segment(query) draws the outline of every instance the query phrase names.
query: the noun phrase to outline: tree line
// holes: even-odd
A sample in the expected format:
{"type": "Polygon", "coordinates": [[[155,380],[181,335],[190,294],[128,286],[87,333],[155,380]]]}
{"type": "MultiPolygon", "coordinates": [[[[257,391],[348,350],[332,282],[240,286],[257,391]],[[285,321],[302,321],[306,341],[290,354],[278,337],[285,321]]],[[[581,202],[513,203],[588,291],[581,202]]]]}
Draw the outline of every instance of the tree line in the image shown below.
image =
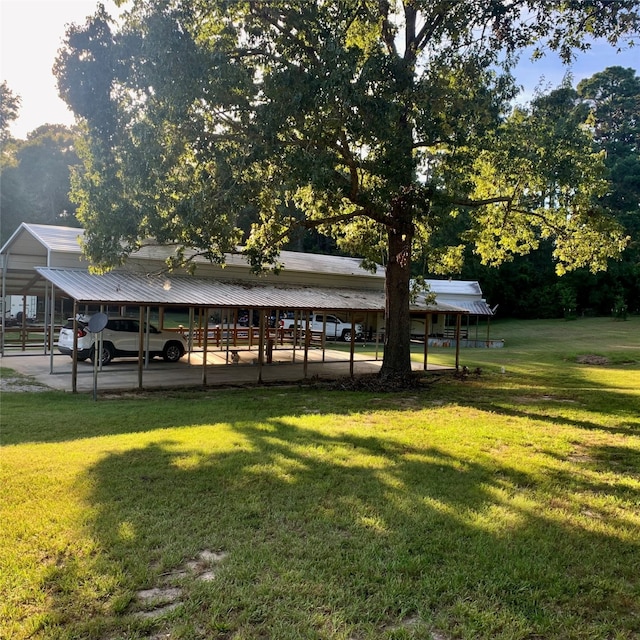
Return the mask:
{"type": "Polygon", "coordinates": [[[76,151],[79,132],[63,125],[44,124],[28,134],[26,141],[13,138],[10,131],[11,123],[18,118],[22,99],[12,91],[5,80],[0,85],[0,209],[1,213],[0,236],[0,246],[5,243],[22,222],[72,226],[81,226],[76,216],[76,206],[70,199],[71,183],[70,179],[72,168],[78,166],[80,161],[76,151]]]}
{"type": "Polygon", "coordinates": [[[598,204],[618,221],[629,241],[619,258],[608,260],[607,270],[594,273],[584,267],[558,277],[552,262],[552,240],[543,241],[537,251],[525,256],[517,256],[497,269],[487,268],[471,257],[460,272],[460,276],[479,280],[489,299],[500,304],[500,316],[530,318],[576,317],[582,315],[613,315],[618,317],[640,312],[640,80],[632,68],[608,67],[572,87],[568,78],[560,88],[534,100],[534,104],[544,105],[556,127],[568,126],[573,121],[589,133],[594,149],[603,155],[608,189],[598,198],[598,204]]]}

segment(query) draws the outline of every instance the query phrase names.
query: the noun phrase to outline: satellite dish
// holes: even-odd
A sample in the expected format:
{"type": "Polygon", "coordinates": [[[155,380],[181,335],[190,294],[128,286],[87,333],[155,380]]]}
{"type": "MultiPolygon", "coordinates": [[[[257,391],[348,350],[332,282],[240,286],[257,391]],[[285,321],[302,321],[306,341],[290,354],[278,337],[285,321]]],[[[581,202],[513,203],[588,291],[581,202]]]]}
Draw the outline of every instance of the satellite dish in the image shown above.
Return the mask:
{"type": "Polygon", "coordinates": [[[98,333],[102,331],[106,326],[108,321],[108,316],[104,313],[100,312],[93,315],[90,319],[88,324],[88,328],[90,332],[94,333],[98,333]]]}

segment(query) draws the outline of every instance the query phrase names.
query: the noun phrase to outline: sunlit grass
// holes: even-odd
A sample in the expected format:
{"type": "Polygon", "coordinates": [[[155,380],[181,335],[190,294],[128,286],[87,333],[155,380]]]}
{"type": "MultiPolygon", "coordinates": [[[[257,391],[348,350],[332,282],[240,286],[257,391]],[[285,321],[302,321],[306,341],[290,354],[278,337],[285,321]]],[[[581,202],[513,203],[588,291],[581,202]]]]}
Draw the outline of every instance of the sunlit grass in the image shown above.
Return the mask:
{"type": "Polygon", "coordinates": [[[421,390],[394,394],[338,392],[306,388],[161,393],[143,397],[100,399],[61,393],[4,393],[2,399],[0,590],[0,637],[15,638],[174,638],[376,638],[486,638],[638,638],[640,629],[640,364],[627,361],[603,366],[577,364],[576,356],[591,352],[585,336],[602,335],[600,354],[614,360],[615,354],[640,347],[637,318],[628,323],[597,320],[558,323],[505,323],[506,349],[463,351],[464,363],[484,370],[463,380],[444,375],[421,390]],[[180,592],[178,606],[159,617],[144,618],[138,591],[166,585],[168,579],[180,592]],[[224,555],[210,581],[198,580],[194,572],[178,573],[204,549],[224,555]]]}

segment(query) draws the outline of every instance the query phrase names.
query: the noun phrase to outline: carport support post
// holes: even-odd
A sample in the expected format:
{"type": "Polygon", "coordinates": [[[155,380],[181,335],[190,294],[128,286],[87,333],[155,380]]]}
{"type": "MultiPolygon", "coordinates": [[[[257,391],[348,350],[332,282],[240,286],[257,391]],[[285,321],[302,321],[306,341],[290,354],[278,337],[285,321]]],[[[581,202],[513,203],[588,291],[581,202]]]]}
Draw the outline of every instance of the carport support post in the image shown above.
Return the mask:
{"type": "Polygon", "coordinates": [[[327,315],[325,311],[323,318],[322,336],[321,340],[322,342],[322,361],[324,364],[325,360],[325,347],[326,339],[327,315]]]}
{"type": "Polygon", "coordinates": [[[229,364],[229,357],[231,334],[231,324],[229,320],[230,309],[224,308],[221,315],[221,332],[224,332],[225,322],[226,319],[226,335],[225,358],[225,364],[229,364]]]}
{"type": "Polygon", "coordinates": [[[457,312],[456,317],[456,355],[455,364],[456,372],[459,368],[459,361],[460,345],[461,323],[461,314],[457,312]]]}
{"type": "Polygon", "coordinates": [[[204,308],[205,316],[205,327],[203,339],[203,349],[202,372],[202,383],[205,387],[207,383],[207,367],[208,351],[209,319],[209,308],[204,308]]]}
{"type": "Polygon", "coordinates": [[[47,296],[50,306],[48,310],[50,312],[49,327],[49,331],[50,341],[49,345],[50,351],[49,350],[50,360],[50,374],[53,374],[54,352],[54,342],[55,320],[55,288],[52,283],[47,285],[47,292],[50,286],[50,296],[47,296]]]}
{"type": "Polygon", "coordinates": [[[191,356],[193,349],[194,343],[193,339],[194,333],[194,308],[189,306],[188,334],[188,338],[187,342],[188,350],[188,355],[187,360],[188,364],[191,364],[191,356]]]}
{"type": "Polygon", "coordinates": [[[301,331],[302,317],[301,312],[295,309],[294,314],[294,320],[292,332],[292,363],[295,363],[296,359],[296,349],[298,338],[299,332],[301,331]]]}
{"type": "Polygon", "coordinates": [[[0,351],[0,355],[5,356],[6,322],[6,274],[10,252],[8,252],[4,258],[0,254],[0,264],[2,267],[2,278],[1,287],[2,289],[0,302],[0,306],[2,310],[2,318],[0,318],[1,338],[0,351]]]}
{"type": "Polygon", "coordinates": [[[144,348],[145,353],[144,362],[144,366],[147,370],[149,363],[150,357],[149,353],[150,331],[149,325],[150,321],[150,308],[148,305],[145,310],[145,314],[146,318],[144,326],[144,333],[145,337],[144,348]]]}
{"type": "Polygon", "coordinates": [[[27,325],[27,315],[26,294],[23,294],[22,299],[22,310],[21,333],[21,337],[22,351],[26,351],[27,325]]]}
{"type": "Polygon", "coordinates": [[[351,324],[350,341],[350,377],[353,378],[354,376],[354,365],[355,343],[355,333],[354,314],[352,310],[349,315],[349,320],[351,324]]]}
{"type": "Polygon", "coordinates": [[[427,372],[428,366],[428,347],[429,331],[429,327],[431,319],[431,313],[425,313],[425,322],[424,345],[424,355],[423,370],[427,372]]]}
{"type": "MultiPolygon", "coordinates": [[[[100,373],[103,369],[102,355],[103,351],[104,340],[104,336],[103,331],[100,331],[96,339],[95,338],[95,343],[98,348],[98,352],[100,353],[100,358],[97,359],[98,364],[100,373]]],[[[103,304],[101,304],[99,309],[100,313],[105,313],[105,308],[103,304]]]]}
{"type": "MultiPolygon", "coordinates": [[[[262,383],[262,370],[265,351],[265,313],[261,311],[259,319],[259,334],[258,357],[258,383],[262,383]]],[[[252,326],[250,326],[249,331],[252,331],[252,326]]]]}
{"type": "Polygon", "coordinates": [[[139,338],[138,369],[138,388],[141,389],[143,388],[143,382],[144,338],[144,309],[141,305],[139,308],[139,338]]]}
{"type": "Polygon", "coordinates": [[[43,346],[44,350],[43,352],[45,356],[49,353],[49,349],[51,345],[49,338],[50,333],[48,329],[49,317],[49,285],[48,281],[45,281],[44,300],[44,312],[43,319],[44,337],[43,346]]]}
{"type": "Polygon", "coordinates": [[[72,369],[72,392],[77,394],[77,354],[78,342],[77,319],[78,308],[77,304],[77,300],[74,299],[73,304],[73,321],[72,323],[74,335],[73,340],[72,369]]]}
{"type": "Polygon", "coordinates": [[[201,330],[202,326],[202,309],[198,308],[197,334],[197,346],[200,347],[202,346],[202,334],[201,330]]]}
{"type": "Polygon", "coordinates": [[[311,312],[307,310],[305,322],[304,343],[303,371],[303,378],[306,379],[308,374],[308,356],[310,336],[310,328],[311,330],[310,322],[311,312]]]}

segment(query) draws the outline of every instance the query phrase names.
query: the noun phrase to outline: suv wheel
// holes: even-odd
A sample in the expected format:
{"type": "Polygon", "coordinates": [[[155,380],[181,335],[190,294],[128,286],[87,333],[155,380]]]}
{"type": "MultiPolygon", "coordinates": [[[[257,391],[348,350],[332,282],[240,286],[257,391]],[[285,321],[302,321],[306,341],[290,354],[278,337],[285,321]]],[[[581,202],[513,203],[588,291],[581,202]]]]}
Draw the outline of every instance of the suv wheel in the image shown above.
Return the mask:
{"type": "Polygon", "coordinates": [[[179,343],[175,342],[168,342],[163,351],[163,359],[167,362],[177,362],[182,357],[183,353],[182,347],[179,343]]]}
{"type": "MultiPolygon", "coordinates": [[[[108,343],[104,343],[102,348],[101,359],[100,363],[103,365],[109,364],[112,360],[114,356],[114,350],[112,345],[108,343]]],[[[91,361],[94,362],[95,356],[95,345],[90,356],[91,361]]]]}
{"type": "Polygon", "coordinates": [[[344,342],[350,342],[351,340],[351,330],[348,329],[344,331],[342,335],[342,338],[344,342]]]}

